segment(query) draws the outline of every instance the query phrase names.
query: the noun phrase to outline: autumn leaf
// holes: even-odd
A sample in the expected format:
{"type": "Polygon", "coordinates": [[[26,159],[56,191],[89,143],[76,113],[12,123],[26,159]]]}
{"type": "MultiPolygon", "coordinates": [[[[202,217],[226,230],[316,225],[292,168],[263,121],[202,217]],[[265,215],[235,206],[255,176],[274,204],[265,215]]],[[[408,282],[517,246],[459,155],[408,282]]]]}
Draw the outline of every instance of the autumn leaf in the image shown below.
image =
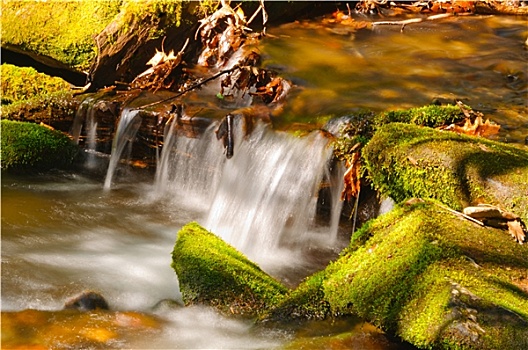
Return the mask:
{"type": "Polygon", "coordinates": [[[525,240],[525,229],[522,224],[520,220],[515,220],[511,221],[507,222],[509,232],[516,241],[522,245],[525,240]]]}
{"type": "Polygon", "coordinates": [[[346,165],[347,169],[344,175],[344,187],[341,196],[341,200],[349,200],[358,196],[360,191],[361,183],[361,178],[360,180],[361,172],[360,151],[352,153],[351,159],[346,161],[346,165]]]}
{"type": "Polygon", "coordinates": [[[462,127],[453,123],[444,129],[445,130],[453,131],[462,134],[477,136],[487,137],[498,133],[500,129],[500,125],[492,123],[487,119],[484,123],[481,116],[477,116],[473,122],[472,122],[470,118],[466,118],[465,123],[462,127]]]}

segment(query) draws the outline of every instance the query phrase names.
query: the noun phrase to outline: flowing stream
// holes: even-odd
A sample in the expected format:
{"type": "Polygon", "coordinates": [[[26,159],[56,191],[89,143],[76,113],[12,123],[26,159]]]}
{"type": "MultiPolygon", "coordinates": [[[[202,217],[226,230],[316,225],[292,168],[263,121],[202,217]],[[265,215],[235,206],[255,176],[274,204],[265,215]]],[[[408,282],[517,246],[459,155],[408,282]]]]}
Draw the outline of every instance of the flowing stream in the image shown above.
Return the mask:
{"type": "MultiPolygon", "coordinates": [[[[268,123],[257,123],[251,133],[245,134],[240,121],[235,119],[233,156],[228,159],[215,133],[219,126],[216,120],[197,138],[178,132],[173,121],[165,127],[163,149],[157,160],[156,172],[135,171],[115,176],[142,118],[134,108],[122,111],[109,163],[90,156],[85,167],[92,170],[103,167],[106,177],[92,176],[92,172],[60,173],[27,177],[2,175],[2,317],[23,317],[26,309],[42,310],[32,316],[35,326],[30,336],[58,349],[69,348],[64,344],[84,345],[65,338],[66,328],[75,328],[77,322],[58,312],[69,297],[87,289],[100,292],[107,300],[112,310],[140,313],[155,318],[155,326],[147,327],[148,321],[132,314],[118,314],[109,328],[120,326],[114,337],[94,327],[95,340],[110,339],[106,344],[111,348],[195,348],[260,349],[279,348],[294,339],[306,339],[307,348],[316,348],[309,340],[329,335],[352,332],[337,348],[398,349],[407,347],[388,340],[378,329],[354,319],[305,324],[301,327],[273,328],[255,327],[250,321],[223,317],[207,307],[183,308],[176,275],[170,266],[172,249],[179,229],[188,222],[196,221],[232,244],[288,286],[295,286],[303,278],[322,268],[346,246],[350,235],[350,223],[340,219],[341,167],[330,171],[331,147],[322,132],[314,131],[303,137],[272,129],[268,123]],[[318,212],[318,192],[323,181],[332,187],[326,205],[328,213],[318,212]],[[150,330],[138,334],[138,324],[150,330]]],[[[323,27],[316,23],[294,24],[268,30],[274,37],[267,39],[260,48],[266,65],[277,69],[296,84],[274,123],[277,128],[291,129],[298,122],[319,128],[331,117],[338,117],[366,108],[377,110],[418,106],[429,103],[433,98],[453,99],[459,98],[503,126],[499,139],[522,143],[528,135],[526,50],[522,45],[528,34],[525,18],[489,16],[412,25],[403,33],[388,26],[355,33],[344,27],[323,27]]],[[[96,121],[89,113],[86,122],[89,152],[96,151],[96,121]]],[[[24,344],[24,336],[11,329],[12,334],[19,334],[12,345],[24,344]]],[[[88,99],[80,108],[86,110],[97,101],[88,99]]],[[[74,125],[74,135],[78,140],[82,125],[74,125]]],[[[102,323],[111,316],[98,315],[102,323]]]]}

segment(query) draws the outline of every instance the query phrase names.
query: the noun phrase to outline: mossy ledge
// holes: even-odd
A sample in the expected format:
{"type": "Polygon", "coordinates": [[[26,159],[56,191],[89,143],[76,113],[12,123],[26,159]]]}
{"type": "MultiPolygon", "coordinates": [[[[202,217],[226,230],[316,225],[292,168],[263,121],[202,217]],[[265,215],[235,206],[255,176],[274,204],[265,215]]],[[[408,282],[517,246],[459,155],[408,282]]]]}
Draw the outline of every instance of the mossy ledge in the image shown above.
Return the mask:
{"type": "Polygon", "coordinates": [[[186,225],[179,231],[177,239],[172,255],[172,266],[178,277],[183,300],[186,305],[199,304],[212,306],[224,313],[254,317],[275,305],[283,298],[287,291],[286,287],[263,271],[234,248],[198,224],[194,222],[186,225]]]}
{"type": "Polygon", "coordinates": [[[354,236],[350,247],[344,250],[339,258],[324,270],[308,278],[263,319],[267,320],[332,317],[338,315],[356,315],[420,348],[459,349],[524,349],[528,347],[528,248],[514,243],[504,231],[479,226],[452,213],[433,200],[421,203],[397,206],[394,210],[362,227],[354,236]]]}
{"type": "Polygon", "coordinates": [[[485,139],[401,123],[391,123],[380,127],[363,151],[364,163],[375,188],[383,194],[391,197],[397,202],[413,197],[436,199],[454,209],[459,210],[466,206],[481,203],[493,204],[515,213],[527,223],[528,219],[528,150],[485,139]]]}
{"type": "Polygon", "coordinates": [[[72,167],[79,152],[78,146],[74,144],[70,138],[61,132],[37,124],[5,120],[1,120],[1,167],[2,171],[21,173],[28,173],[46,171],[52,169],[67,169],[72,167]]]}

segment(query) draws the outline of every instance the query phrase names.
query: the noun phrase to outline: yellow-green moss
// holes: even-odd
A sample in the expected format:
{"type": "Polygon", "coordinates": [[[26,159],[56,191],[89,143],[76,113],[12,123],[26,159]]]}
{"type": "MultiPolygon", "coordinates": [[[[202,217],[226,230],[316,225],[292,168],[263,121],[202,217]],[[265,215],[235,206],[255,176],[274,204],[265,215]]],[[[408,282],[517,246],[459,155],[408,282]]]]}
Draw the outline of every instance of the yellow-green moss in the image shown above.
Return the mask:
{"type": "Polygon", "coordinates": [[[528,152],[520,148],[484,139],[435,130],[430,128],[398,123],[391,123],[381,127],[364,149],[363,158],[373,184],[380,192],[393,198],[398,202],[410,197],[434,198],[451,207],[458,210],[467,205],[482,202],[498,205],[507,210],[511,210],[528,220],[528,156],[528,152]]]}
{"type": "Polygon", "coordinates": [[[318,319],[330,316],[358,316],[420,348],[429,349],[523,349],[528,345],[528,293],[516,284],[528,280],[528,248],[514,242],[507,232],[480,226],[452,213],[437,201],[426,201],[417,204],[396,206],[392,211],[366,224],[355,234],[349,247],[342,252],[341,256],[324,270],[310,277],[284,299],[270,314],[279,320],[296,319],[318,319]]]}
{"type": "Polygon", "coordinates": [[[325,300],[322,286],[325,276],[325,272],[321,271],[305,279],[297,288],[293,290],[280,302],[271,310],[263,316],[263,320],[275,322],[289,322],[294,319],[309,320],[321,320],[330,316],[330,304],[325,300]]]}
{"type": "Polygon", "coordinates": [[[31,172],[44,171],[55,168],[62,169],[71,167],[78,153],[78,148],[66,135],[58,131],[50,129],[46,127],[31,123],[25,123],[5,120],[1,120],[1,167],[2,171],[18,172],[31,172]]]}
{"type": "MultiPolygon", "coordinates": [[[[367,144],[373,136],[375,131],[382,126],[389,123],[402,123],[433,127],[437,127],[446,125],[463,120],[465,117],[463,112],[460,107],[447,104],[443,106],[435,105],[429,105],[421,107],[404,110],[389,111],[376,114],[366,111],[350,116],[339,132],[339,137],[334,140],[334,152],[338,159],[343,160],[349,160],[350,152],[353,147],[358,143],[367,144]]],[[[466,106],[469,110],[471,107],[466,106]]]]}
{"type": "Polygon", "coordinates": [[[79,97],[74,97],[72,91],[60,91],[51,93],[35,96],[26,100],[15,102],[1,107],[0,116],[3,119],[41,123],[42,122],[64,131],[69,131],[74,117],[79,104],[79,97]]]}
{"type": "Polygon", "coordinates": [[[522,349],[528,336],[528,294],[515,285],[516,280],[528,278],[528,249],[512,241],[507,232],[482,227],[452,214],[434,202],[409,206],[400,206],[361,229],[357,237],[371,237],[359,248],[345,250],[340,258],[326,269],[323,283],[324,299],[329,302],[333,313],[358,315],[384,329],[392,332],[421,348],[435,347],[453,349],[457,348],[470,349],[476,344],[481,349],[503,348],[522,349]]]}
{"type": "MultiPolygon", "coordinates": [[[[433,127],[437,127],[450,124],[464,119],[464,112],[457,106],[448,104],[443,106],[435,105],[431,105],[405,110],[400,110],[383,112],[375,116],[373,121],[375,125],[380,126],[389,123],[398,122],[433,127]]],[[[471,109],[467,106],[468,109],[471,109]]]]}
{"type": "MultiPolygon", "coordinates": [[[[118,21],[118,24],[123,32],[127,32],[131,28],[131,24],[135,22],[139,22],[147,20],[150,21],[154,20],[164,22],[160,23],[162,28],[175,27],[179,27],[182,19],[183,0],[147,0],[143,1],[131,0],[125,0],[121,7],[121,15],[118,21]]],[[[164,29],[159,29],[161,30],[151,32],[149,37],[154,38],[159,37],[164,34],[164,29]]]]}
{"type": "Polygon", "coordinates": [[[118,12],[121,1],[115,0],[107,0],[103,1],[6,1],[2,1],[2,38],[3,44],[17,45],[23,49],[51,57],[72,67],[83,70],[89,67],[96,54],[96,47],[93,36],[99,34],[118,12]]]}
{"type": "Polygon", "coordinates": [[[264,272],[257,266],[234,248],[212,233],[206,230],[196,223],[189,223],[179,231],[177,240],[172,255],[172,266],[178,277],[181,292],[185,304],[206,304],[216,307],[222,312],[240,314],[251,316],[258,315],[279,302],[287,292],[287,288],[264,272]]]}
{"type": "Polygon", "coordinates": [[[29,67],[19,67],[9,64],[2,64],[0,67],[2,105],[22,101],[60,91],[70,91],[70,85],[62,79],[57,77],[52,77],[45,74],[39,73],[33,68],[29,67]]]}

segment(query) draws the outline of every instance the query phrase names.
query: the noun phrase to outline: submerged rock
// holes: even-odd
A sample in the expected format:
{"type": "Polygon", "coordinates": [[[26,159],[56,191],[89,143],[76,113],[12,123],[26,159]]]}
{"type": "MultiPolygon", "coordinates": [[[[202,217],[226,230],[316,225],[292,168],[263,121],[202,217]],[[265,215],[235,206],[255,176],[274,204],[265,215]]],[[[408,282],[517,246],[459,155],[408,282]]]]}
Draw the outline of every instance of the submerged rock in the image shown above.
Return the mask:
{"type": "Polygon", "coordinates": [[[270,308],[283,298],[287,291],[286,287],[263,271],[234,248],[196,223],[191,223],[180,229],[172,255],[172,265],[178,277],[180,289],[185,305],[202,304],[213,306],[222,312],[250,316],[255,316],[270,308]]]}
{"type": "Polygon", "coordinates": [[[163,326],[163,321],[155,316],[132,311],[114,312],[103,310],[96,310],[89,312],[79,312],[74,310],[46,311],[29,309],[15,312],[1,312],[1,335],[2,349],[112,349],[130,346],[130,342],[161,331],[163,326]]]}

